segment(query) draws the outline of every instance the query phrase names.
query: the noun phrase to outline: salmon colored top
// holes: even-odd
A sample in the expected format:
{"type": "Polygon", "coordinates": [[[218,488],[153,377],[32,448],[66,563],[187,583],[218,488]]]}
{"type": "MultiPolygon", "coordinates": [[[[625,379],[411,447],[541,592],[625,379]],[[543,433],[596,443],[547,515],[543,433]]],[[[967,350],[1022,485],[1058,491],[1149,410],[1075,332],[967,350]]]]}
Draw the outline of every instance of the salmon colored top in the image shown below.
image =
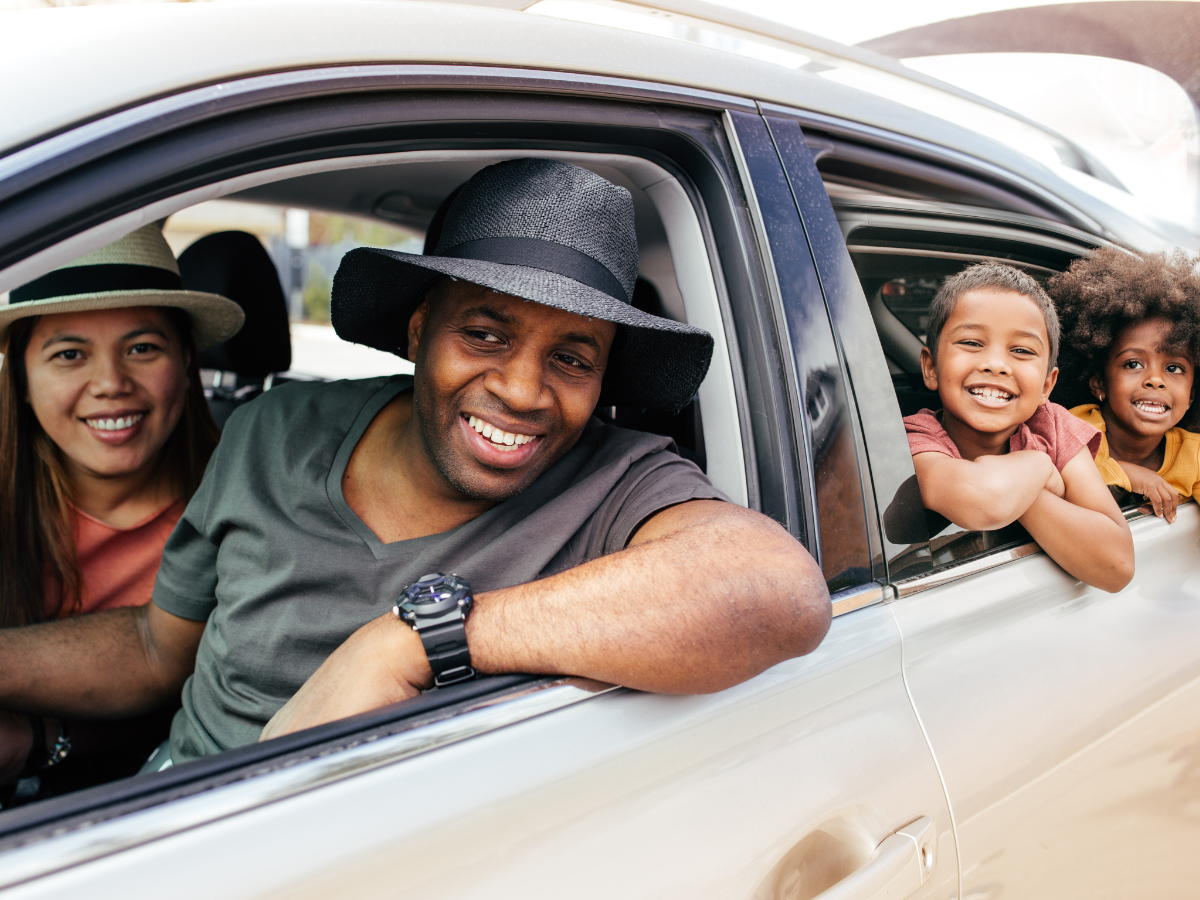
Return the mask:
{"type": "Polygon", "coordinates": [[[78,614],[91,613],[120,607],[145,605],[150,601],[165,543],[184,511],[185,503],[181,498],[129,528],[116,528],[72,507],[72,528],[83,581],[82,606],[78,614]]]}

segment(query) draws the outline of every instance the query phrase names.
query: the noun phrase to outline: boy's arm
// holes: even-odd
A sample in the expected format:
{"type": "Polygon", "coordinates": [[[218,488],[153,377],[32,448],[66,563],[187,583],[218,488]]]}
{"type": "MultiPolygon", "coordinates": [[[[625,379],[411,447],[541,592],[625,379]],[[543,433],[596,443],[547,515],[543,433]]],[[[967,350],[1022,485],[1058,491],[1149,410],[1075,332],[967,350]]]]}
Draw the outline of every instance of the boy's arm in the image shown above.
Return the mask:
{"type": "Polygon", "coordinates": [[[915,455],[913,460],[923,502],[926,508],[939,513],[966,530],[977,531],[996,530],[1017,521],[1044,491],[1062,492],[1062,481],[1050,457],[1041,451],[1023,450],[1000,456],[986,456],[973,460],[955,459],[939,452],[926,452],[915,455]]]}
{"type": "Polygon", "coordinates": [[[1179,497],[1177,491],[1156,472],[1135,464],[1116,461],[1129,479],[1132,492],[1144,496],[1151,504],[1156,516],[1165,518],[1169,524],[1175,521],[1179,497]]]}
{"type": "Polygon", "coordinates": [[[1134,550],[1130,529],[1093,462],[1087,447],[1080,450],[1063,469],[1062,475],[1066,490],[1063,499],[1045,490],[1019,520],[1046,553],[1070,574],[1088,584],[1110,592],[1118,592],[1129,583],[1134,573],[1134,550]]]}

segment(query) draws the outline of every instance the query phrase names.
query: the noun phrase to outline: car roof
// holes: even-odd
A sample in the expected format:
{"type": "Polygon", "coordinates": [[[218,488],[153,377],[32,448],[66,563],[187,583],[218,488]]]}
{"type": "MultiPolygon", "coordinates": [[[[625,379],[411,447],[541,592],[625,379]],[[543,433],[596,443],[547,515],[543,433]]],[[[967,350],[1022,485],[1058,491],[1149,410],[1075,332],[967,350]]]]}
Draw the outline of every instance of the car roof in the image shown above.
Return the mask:
{"type": "MultiPolygon", "coordinates": [[[[1143,249],[1169,242],[1154,222],[1126,209],[1120,213],[1032,158],[954,122],[804,71],[688,42],[522,12],[534,0],[476,0],[477,4],[420,0],[301,0],[243,2],[221,0],[209,3],[97,6],[4,12],[0,82],[21,88],[0,93],[0,155],[95,118],[162,96],[255,75],[350,64],[465,64],[561,71],[672,85],[794,107],[929,142],[998,166],[1051,192],[1096,221],[1109,236],[1143,249]]],[[[726,18],[740,27],[804,35],[733,12],[726,18]]],[[[836,43],[809,37],[819,55],[839,52],[836,43]]],[[[866,51],[842,47],[847,60],[865,56],[866,51]]],[[[713,6],[696,2],[695,9],[711,17],[713,6]]],[[[914,76],[929,89],[932,79],[914,76]]]]}

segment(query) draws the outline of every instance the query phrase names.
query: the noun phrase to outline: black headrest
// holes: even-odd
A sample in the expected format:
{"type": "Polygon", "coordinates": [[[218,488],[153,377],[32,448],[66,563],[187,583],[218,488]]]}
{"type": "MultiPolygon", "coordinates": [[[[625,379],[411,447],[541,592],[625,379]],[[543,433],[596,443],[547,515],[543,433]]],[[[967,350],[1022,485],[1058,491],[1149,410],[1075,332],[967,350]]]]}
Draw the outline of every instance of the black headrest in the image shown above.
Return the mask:
{"type": "Polygon", "coordinates": [[[435,213],[427,229],[422,254],[428,256],[434,254],[439,240],[449,208],[464,186],[459,185],[442,201],[435,213]]]}
{"type": "Polygon", "coordinates": [[[184,289],[214,293],[229,298],[241,306],[245,314],[245,325],[233,338],[200,352],[199,367],[234,372],[247,378],[261,378],[272,373],[287,371],[291,365],[291,347],[287,305],[276,268],[266,250],[255,236],[246,232],[228,231],[208,235],[191,244],[178,258],[184,289]]]}

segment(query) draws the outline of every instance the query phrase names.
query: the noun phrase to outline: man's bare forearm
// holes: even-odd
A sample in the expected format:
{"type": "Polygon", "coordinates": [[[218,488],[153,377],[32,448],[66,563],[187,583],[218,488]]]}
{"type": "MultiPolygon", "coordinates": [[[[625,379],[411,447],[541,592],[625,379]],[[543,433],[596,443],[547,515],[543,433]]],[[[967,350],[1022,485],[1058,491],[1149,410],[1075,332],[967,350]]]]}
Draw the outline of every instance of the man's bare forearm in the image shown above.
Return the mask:
{"type": "MultiPolygon", "coordinates": [[[[0,629],[0,708],[57,717],[117,718],[151,710],[178,691],[191,669],[196,649],[187,623],[179,634],[168,627],[166,634],[152,634],[151,607],[136,607],[98,613],[67,620],[17,628],[0,629]]],[[[200,629],[203,623],[188,623],[200,629]]]]}
{"type": "Polygon", "coordinates": [[[626,549],[534,583],[484,594],[467,626],[472,656],[480,671],[571,674],[661,693],[705,693],[731,687],[779,662],[812,651],[824,636],[830,622],[830,603],[822,575],[809,554],[778,525],[755,513],[727,504],[706,502],[679,507],[673,523],[670,509],[647,526],[662,533],[626,549]]]}

